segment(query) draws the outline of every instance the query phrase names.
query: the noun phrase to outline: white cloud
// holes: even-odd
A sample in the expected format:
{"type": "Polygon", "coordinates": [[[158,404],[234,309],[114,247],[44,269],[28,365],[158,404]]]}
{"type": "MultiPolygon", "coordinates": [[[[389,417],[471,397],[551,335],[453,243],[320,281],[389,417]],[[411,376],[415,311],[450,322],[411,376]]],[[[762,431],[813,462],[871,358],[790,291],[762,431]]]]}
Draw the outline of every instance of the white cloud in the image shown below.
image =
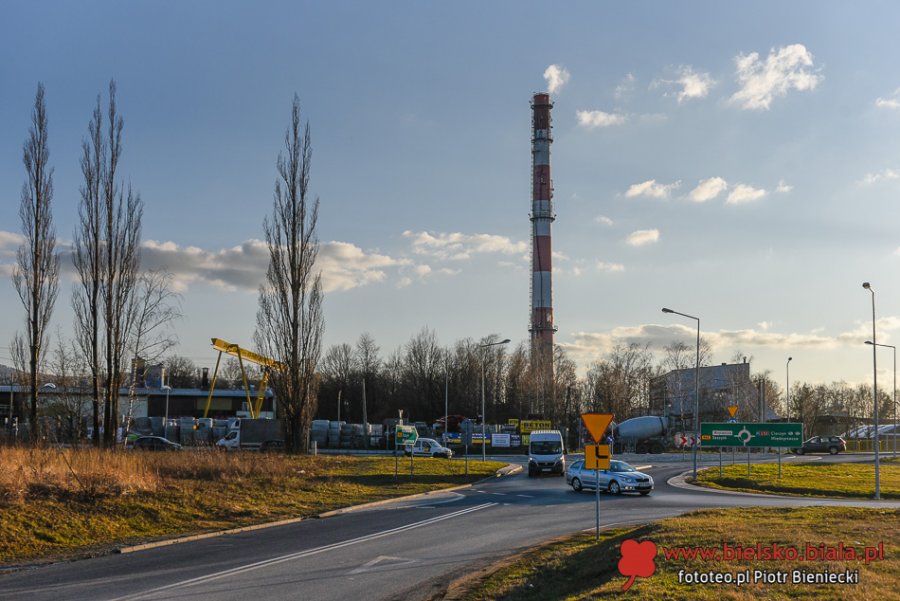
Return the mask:
{"type": "Polygon", "coordinates": [[[887,98],[878,97],[875,102],[875,106],[878,108],[882,108],[896,110],[900,110],[900,89],[896,89],[891,97],[887,98]]]}
{"type": "MultiPolygon", "coordinates": [[[[264,278],[269,259],[268,247],[262,240],[249,240],[231,248],[212,251],[193,246],[180,246],[172,242],[159,242],[150,240],[142,243],[141,254],[142,268],[149,269],[164,267],[174,274],[175,285],[182,290],[195,283],[202,283],[231,290],[255,291],[264,278]]],[[[368,253],[351,243],[332,241],[320,243],[317,267],[321,270],[323,288],[326,292],[346,290],[385,280],[388,275],[386,269],[411,264],[407,259],[397,259],[377,253],[368,253]]]]}
{"type": "Polygon", "coordinates": [[[665,184],[657,183],[655,179],[651,179],[638,184],[631,185],[624,195],[628,198],[633,198],[643,196],[660,199],[667,199],[672,191],[680,187],[681,181],[677,181],[670,184],[665,184]]]}
{"type": "Polygon", "coordinates": [[[886,168],[879,172],[869,173],[864,176],[860,183],[869,185],[885,181],[900,179],[900,170],[890,168],[886,168]]]}
{"type": "Polygon", "coordinates": [[[783,180],[779,180],[778,184],[775,190],[776,193],[788,193],[793,190],[794,186],[788,184],[783,180]]]}
{"type": "MultiPolygon", "coordinates": [[[[683,66],[678,69],[678,74],[675,80],[671,80],[661,79],[655,80],[650,84],[651,89],[658,87],[663,86],[669,89],[675,88],[675,97],[679,103],[689,99],[706,97],[711,89],[716,83],[709,73],[697,72],[690,66],[683,66]]],[[[669,97],[669,91],[664,94],[669,97]]]]}
{"type": "Polygon", "coordinates": [[[616,87],[614,93],[615,99],[620,99],[628,95],[634,90],[636,79],[632,73],[627,73],[616,87]]]}
{"type": "Polygon", "coordinates": [[[0,250],[12,249],[14,250],[25,242],[25,237],[18,233],[0,230],[0,250]]]}
{"type": "Polygon", "coordinates": [[[599,216],[595,217],[594,221],[601,224],[609,226],[613,225],[613,220],[603,215],[597,215],[599,216]]]}
{"type": "Polygon", "coordinates": [[[751,186],[743,184],[737,184],[729,194],[726,201],[727,204],[742,204],[752,202],[761,199],[767,195],[767,191],[763,189],[754,188],[751,186]]]}
{"type": "Polygon", "coordinates": [[[727,189],[728,185],[725,179],[718,177],[713,177],[708,179],[700,181],[697,186],[689,193],[689,197],[695,202],[700,203],[706,202],[714,199],[727,189]]]}
{"type": "Polygon", "coordinates": [[[442,260],[468,260],[473,254],[496,253],[510,255],[527,253],[528,249],[527,243],[523,241],[512,241],[509,237],[487,234],[440,233],[424,232],[413,232],[408,230],[403,232],[403,237],[410,239],[414,253],[432,256],[442,260]]]}
{"type": "Polygon", "coordinates": [[[596,264],[596,269],[599,271],[609,273],[620,273],[625,271],[624,265],[617,263],[613,263],[598,261],[596,264]]]}
{"type": "Polygon", "coordinates": [[[554,94],[564,85],[570,80],[570,73],[563,67],[559,65],[553,64],[546,68],[543,76],[547,83],[549,93],[554,94]]]}
{"type": "MultiPolygon", "coordinates": [[[[860,321],[853,330],[829,336],[817,329],[807,333],[789,332],[772,332],[770,323],[761,322],[758,329],[703,331],[702,336],[714,351],[725,351],[729,349],[753,347],[790,349],[831,350],[845,348],[848,344],[859,345],[871,335],[871,322],[860,321]]],[[[620,326],[605,332],[589,332],[581,331],[574,333],[574,342],[560,344],[579,358],[595,359],[610,351],[618,344],[648,344],[651,350],[661,351],[669,343],[681,341],[693,348],[696,340],[696,327],[674,323],[665,325],[647,324],[635,326],[620,326]]],[[[900,329],[900,317],[890,316],[877,320],[877,331],[887,333],[900,329]]]]}
{"type": "Polygon", "coordinates": [[[783,97],[792,89],[799,91],[813,90],[824,78],[813,69],[813,55],[801,44],[795,44],[771,50],[765,61],[761,60],[759,54],[755,52],[745,55],[741,54],[735,58],[737,78],[742,88],[731,97],[731,102],[743,109],[758,110],[768,110],[776,97],[783,97]]]}
{"type": "Polygon", "coordinates": [[[585,110],[576,112],[579,125],[588,129],[593,129],[599,127],[609,127],[623,124],[627,121],[627,117],[620,114],[608,113],[598,110],[585,110]]]}
{"type": "Polygon", "coordinates": [[[658,229],[650,229],[648,230],[638,230],[631,233],[626,240],[627,244],[637,247],[658,242],[660,234],[658,229]]]}

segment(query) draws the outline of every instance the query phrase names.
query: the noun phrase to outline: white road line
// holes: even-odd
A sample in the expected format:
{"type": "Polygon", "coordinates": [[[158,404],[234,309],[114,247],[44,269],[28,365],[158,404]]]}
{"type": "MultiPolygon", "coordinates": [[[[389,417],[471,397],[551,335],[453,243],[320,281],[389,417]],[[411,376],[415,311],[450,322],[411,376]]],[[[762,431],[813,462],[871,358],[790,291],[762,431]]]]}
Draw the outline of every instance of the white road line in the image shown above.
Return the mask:
{"type": "Polygon", "coordinates": [[[515,495],[518,497],[527,498],[535,498],[531,495],[519,494],[515,495]]]}
{"type": "Polygon", "coordinates": [[[369,541],[429,525],[466,514],[497,505],[497,503],[490,502],[441,516],[435,517],[376,533],[291,554],[285,555],[190,579],[131,595],[116,598],[110,601],[132,601],[162,592],[178,588],[193,586],[206,583],[230,576],[240,574],[333,550],[369,541]]]}
{"type": "Polygon", "coordinates": [[[492,492],[488,494],[499,496],[506,496],[506,493],[500,493],[492,492]]]}

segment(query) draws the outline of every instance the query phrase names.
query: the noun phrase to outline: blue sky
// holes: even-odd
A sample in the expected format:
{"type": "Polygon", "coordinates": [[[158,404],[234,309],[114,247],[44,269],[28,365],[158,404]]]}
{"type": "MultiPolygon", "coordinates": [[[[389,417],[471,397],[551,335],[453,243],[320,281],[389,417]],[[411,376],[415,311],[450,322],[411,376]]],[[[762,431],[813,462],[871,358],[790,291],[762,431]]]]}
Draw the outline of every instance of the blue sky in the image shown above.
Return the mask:
{"type": "MultiPolygon", "coordinates": [[[[125,126],[122,171],[144,198],[144,263],[174,270],[183,299],[179,353],[210,366],[210,336],[249,344],[255,320],[257,283],[265,270],[261,221],[270,212],[276,161],[296,91],[313,135],[312,191],[321,198],[319,231],[326,288],[326,344],[354,341],[363,330],[372,333],[386,355],[427,324],[445,342],[492,333],[525,341],[529,312],[530,108],[531,93],[551,89],[555,103],[552,166],[555,190],[554,295],[558,340],[584,368],[617,342],[649,342],[657,349],[676,338],[691,343],[693,323],[660,313],[662,306],[698,316],[717,363],[741,352],[780,381],[789,355],[792,380],[861,382],[871,380],[871,355],[863,344],[871,327],[870,295],[860,285],[870,280],[876,292],[880,342],[892,343],[900,326],[896,207],[900,192],[900,74],[896,71],[898,7],[894,3],[782,2],[726,3],[354,2],[2,2],[0,10],[0,213],[0,273],[7,282],[20,228],[17,211],[24,171],[20,155],[38,80],[46,85],[58,234],[63,245],[72,239],[80,184],[79,149],[95,98],[114,76],[125,126]]],[[[21,307],[10,282],[0,286],[0,363],[9,363],[8,342],[20,324],[21,307]]],[[[71,321],[68,269],[54,320],[66,335],[71,321]]]]}

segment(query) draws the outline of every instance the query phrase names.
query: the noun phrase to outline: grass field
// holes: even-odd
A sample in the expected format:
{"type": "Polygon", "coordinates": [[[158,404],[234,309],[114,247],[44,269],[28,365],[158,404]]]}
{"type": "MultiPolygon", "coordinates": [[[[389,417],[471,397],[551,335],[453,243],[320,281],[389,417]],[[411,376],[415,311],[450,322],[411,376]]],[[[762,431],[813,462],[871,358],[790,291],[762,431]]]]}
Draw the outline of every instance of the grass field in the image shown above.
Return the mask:
{"type": "MultiPolygon", "coordinates": [[[[457,600],[581,601],[590,599],[691,600],[826,599],[896,599],[900,567],[896,533],[900,530],[900,510],[810,507],[806,508],[750,508],[702,511],[638,527],[624,528],[603,532],[599,544],[590,533],[560,540],[525,554],[452,589],[446,598],[457,600]],[[808,561],[667,559],[664,551],[682,547],[708,547],[721,549],[723,543],[745,547],[774,544],[797,547],[844,544],[860,548],[884,543],[884,559],[866,563],[858,561],[808,561]],[[754,570],[791,573],[794,568],[813,572],[859,570],[859,585],[753,583],[754,570]],[[652,576],[636,578],[627,593],[622,590],[629,578],[619,572],[622,542],[629,539],[654,542],[657,547],[652,576]],[[688,573],[713,571],[735,575],[750,569],[751,582],[739,587],[734,584],[690,584],[678,581],[681,570],[688,573]]],[[[626,566],[625,573],[635,573],[626,566]]]]}
{"type": "MultiPolygon", "coordinates": [[[[725,466],[720,480],[718,467],[705,469],[698,473],[697,484],[714,488],[743,491],[821,497],[872,498],[874,494],[875,474],[873,464],[804,462],[802,463],[782,463],[782,478],[778,480],[778,465],[770,463],[752,465],[751,476],[747,477],[746,465],[725,466]]],[[[881,497],[887,499],[900,499],[900,463],[890,461],[882,463],[880,471],[881,497]]]]}
{"type": "Polygon", "coordinates": [[[8,565],[31,561],[89,555],[107,551],[110,547],[181,535],[218,530],[296,517],[304,517],[347,506],[454,486],[492,475],[505,463],[469,461],[469,478],[465,478],[463,462],[418,458],[414,460],[415,477],[410,479],[408,458],[400,458],[400,481],[394,481],[395,463],[393,457],[301,456],[187,450],[179,453],[145,453],[95,450],[55,450],[0,448],[0,564],[8,565]]]}

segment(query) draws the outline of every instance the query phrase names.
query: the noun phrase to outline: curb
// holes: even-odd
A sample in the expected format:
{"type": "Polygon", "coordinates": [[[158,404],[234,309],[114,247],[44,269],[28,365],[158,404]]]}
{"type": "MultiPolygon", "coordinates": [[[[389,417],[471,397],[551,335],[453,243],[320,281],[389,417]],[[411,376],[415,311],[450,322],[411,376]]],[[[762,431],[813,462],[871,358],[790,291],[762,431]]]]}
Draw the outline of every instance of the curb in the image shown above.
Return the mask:
{"type": "MultiPolygon", "coordinates": [[[[826,497],[808,497],[748,492],[731,490],[720,489],[687,483],[685,480],[688,475],[692,474],[692,470],[688,470],[667,480],[667,484],[676,488],[704,492],[752,497],[757,498],[801,499],[804,498],[813,499],[826,497]]],[[[714,469],[712,468],[703,468],[706,469],[714,469]]]]}
{"type": "Polygon", "coordinates": [[[311,516],[285,519],[276,521],[224,530],[193,535],[129,546],[114,549],[113,553],[123,554],[177,544],[244,532],[259,530],[292,524],[311,519],[326,518],[399,501],[425,497],[437,494],[466,489],[490,480],[511,475],[523,470],[522,466],[511,464],[499,469],[495,474],[472,483],[410,495],[396,497],[338,509],[311,516]]]}

